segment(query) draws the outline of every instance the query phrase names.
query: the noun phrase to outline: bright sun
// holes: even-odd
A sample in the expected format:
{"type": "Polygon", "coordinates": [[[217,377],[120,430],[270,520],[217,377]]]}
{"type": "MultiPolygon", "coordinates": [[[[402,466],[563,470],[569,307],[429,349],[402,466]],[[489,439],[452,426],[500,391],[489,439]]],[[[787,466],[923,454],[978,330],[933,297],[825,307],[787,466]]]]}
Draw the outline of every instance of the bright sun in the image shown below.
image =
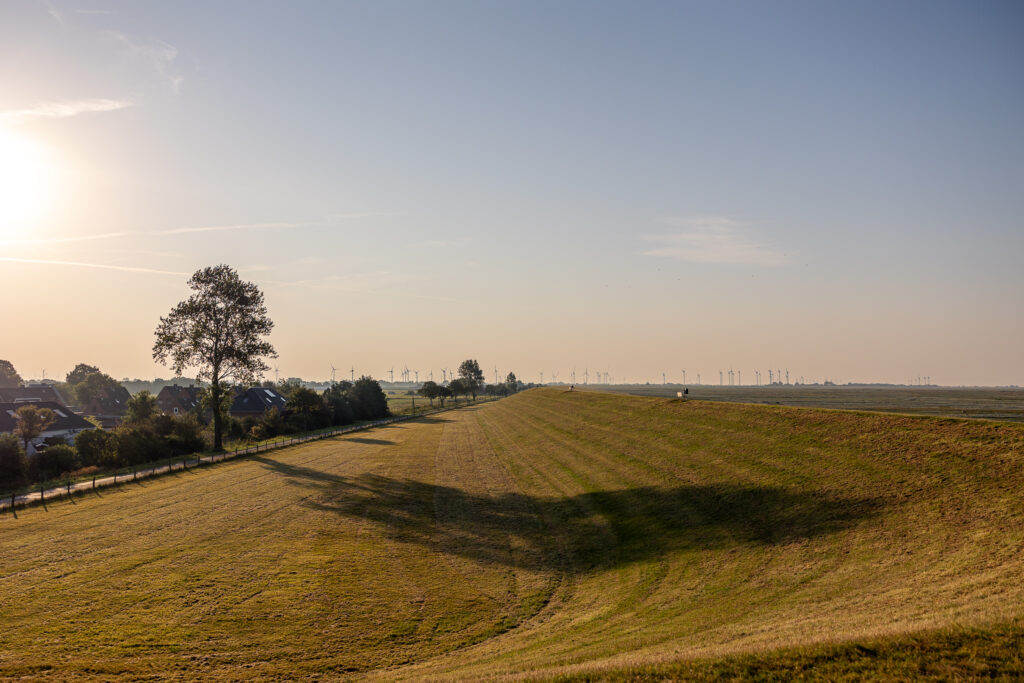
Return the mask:
{"type": "Polygon", "coordinates": [[[20,137],[9,131],[0,128],[0,238],[11,238],[28,237],[30,231],[44,215],[51,184],[50,178],[51,174],[45,151],[39,144],[27,138],[20,137]]]}

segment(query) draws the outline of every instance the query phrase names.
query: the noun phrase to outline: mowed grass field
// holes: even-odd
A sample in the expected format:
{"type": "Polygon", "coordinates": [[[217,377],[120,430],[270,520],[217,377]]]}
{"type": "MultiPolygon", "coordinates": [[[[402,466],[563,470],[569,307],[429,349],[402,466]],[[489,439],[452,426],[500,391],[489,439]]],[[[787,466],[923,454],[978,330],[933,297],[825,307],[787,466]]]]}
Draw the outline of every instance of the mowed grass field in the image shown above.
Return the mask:
{"type": "MultiPolygon", "coordinates": [[[[839,409],[862,410],[955,417],[965,417],[1003,421],[1024,422],[1024,389],[1017,387],[969,387],[842,385],[808,385],[720,386],[706,385],[688,385],[690,399],[839,409]]],[[[683,388],[682,384],[663,384],[605,385],[576,386],[577,389],[617,392],[646,396],[675,397],[683,388]]]]}
{"type": "Polygon", "coordinates": [[[344,677],[400,679],[556,678],[564,680],[819,676],[823,677],[1024,677],[1024,427],[1012,424],[625,396],[536,389],[505,400],[199,469],[0,517],[0,677],[139,679],[152,676],[219,679],[344,677]]]}

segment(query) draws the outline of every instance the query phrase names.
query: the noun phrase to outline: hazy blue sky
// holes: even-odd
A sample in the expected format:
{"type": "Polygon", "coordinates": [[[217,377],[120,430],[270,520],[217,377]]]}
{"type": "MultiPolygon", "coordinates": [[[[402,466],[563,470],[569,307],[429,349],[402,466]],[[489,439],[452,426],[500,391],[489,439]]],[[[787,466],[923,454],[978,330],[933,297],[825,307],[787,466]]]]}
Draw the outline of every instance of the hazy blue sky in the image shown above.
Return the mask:
{"type": "Polygon", "coordinates": [[[809,380],[906,381],[921,374],[948,384],[1024,384],[1024,6],[1019,2],[165,2],[24,2],[0,3],[0,351],[26,376],[59,376],[86,360],[118,377],[169,375],[149,358],[157,319],[188,294],[184,279],[197,268],[225,261],[267,294],[281,376],[327,377],[332,364],[381,377],[390,366],[440,370],[470,356],[526,379],[598,369],[634,381],[714,376],[731,366],[752,382],[755,369],[782,368],[809,380]]]}

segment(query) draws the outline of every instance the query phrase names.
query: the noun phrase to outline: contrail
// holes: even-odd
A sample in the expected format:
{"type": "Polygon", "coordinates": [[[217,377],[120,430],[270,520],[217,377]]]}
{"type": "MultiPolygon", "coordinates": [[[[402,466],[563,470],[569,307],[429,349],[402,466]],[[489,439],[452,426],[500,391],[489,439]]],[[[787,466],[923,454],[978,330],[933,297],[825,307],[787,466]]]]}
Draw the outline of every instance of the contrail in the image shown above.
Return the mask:
{"type": "Polygon", "coordinates": [[[37,259],[10,257],[0,257],[0,261],[7,262],[49,265],[55,265],[103,269],[127,272],[132,272],[179,276],[189,276],[189,273],[142,267],[116,265],[70,261],[37,259]]]}

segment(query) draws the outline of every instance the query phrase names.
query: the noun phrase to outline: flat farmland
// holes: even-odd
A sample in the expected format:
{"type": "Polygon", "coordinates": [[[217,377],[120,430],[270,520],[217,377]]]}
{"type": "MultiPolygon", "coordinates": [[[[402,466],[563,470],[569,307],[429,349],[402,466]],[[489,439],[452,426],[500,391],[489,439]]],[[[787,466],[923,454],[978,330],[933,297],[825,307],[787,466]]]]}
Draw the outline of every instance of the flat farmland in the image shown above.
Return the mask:
{"type": "MultiPolygon", "coordinates": [[[[860,385],[846,386],[800,385],[734,386],[689,385],[688,399],[699,400],[873,411],[1024,422],[1024,389],[1016,387],[929,387],[860,385]]],[[[644,396],[674,397],[684,386],[672,383],[664,385],[654,384],[577,386],[582,389],[644,396]]]]}
{"type": "Polygon", "coordinates": [[[0,517],[0,643],[0,676],[51,679],[210,678],[559,679],[774,676],[1016,677],[1024,674],[1024,504],[1024,426],[1003,423],[628,396],[545,388],[490,403],[133,484],[0,517]]]}

